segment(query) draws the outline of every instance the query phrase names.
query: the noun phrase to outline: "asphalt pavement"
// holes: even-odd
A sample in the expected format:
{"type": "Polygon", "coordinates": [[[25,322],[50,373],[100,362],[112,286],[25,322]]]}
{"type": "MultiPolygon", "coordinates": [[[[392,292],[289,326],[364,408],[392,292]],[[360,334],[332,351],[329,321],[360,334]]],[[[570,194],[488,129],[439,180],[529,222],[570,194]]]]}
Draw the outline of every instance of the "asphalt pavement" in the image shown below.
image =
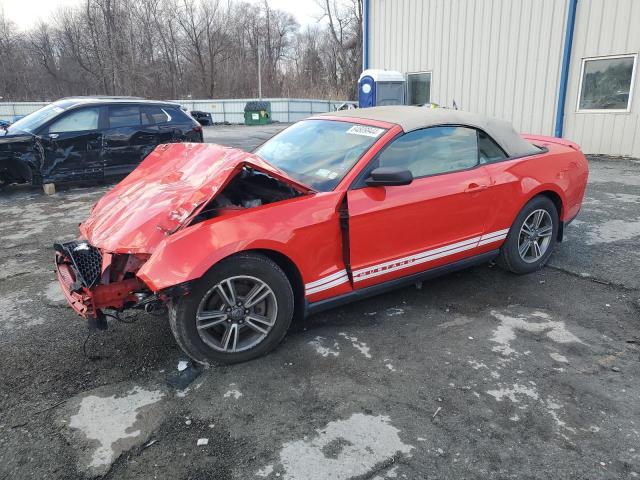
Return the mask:
{"type": "MultiPolygon", "coordinates": [[[[173,339],[165,316],[142,315],[132,324],[111,322],[109,330],[88,335],[86,327],[66,306],[54,278],[51,244],[77,236],[77,225],[109,186],[66,186],[50,197],[35,188],[12,187],[0,193],[0,243],[3,247],[0,274],[0,479],[254,479],[321,480],[374,479],[615,479],[640,477],[640,195],[640,160],[590,158],[591,178],[583,208],[545,269],[527,276],[515,276],[489,264],[454,274],[319,314],[293,326],[283,344],[270,355],[245,364],[197,370],[187,363],[173,339]]],[[[283,125],[260,127],[206,127],[206,140],[250,149],[277,132],[283,125]]]]}

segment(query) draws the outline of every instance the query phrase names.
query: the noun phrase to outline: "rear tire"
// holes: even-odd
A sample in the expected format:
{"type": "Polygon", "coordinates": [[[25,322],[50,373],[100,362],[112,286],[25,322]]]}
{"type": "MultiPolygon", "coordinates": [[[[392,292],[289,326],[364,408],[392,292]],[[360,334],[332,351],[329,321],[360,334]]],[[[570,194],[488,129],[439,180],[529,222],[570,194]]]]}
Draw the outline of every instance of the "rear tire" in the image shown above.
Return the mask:
{"type": "Polygon", "coordinates": [[[533,272],[542,268],[548,260],[551,255],[557,239],[559,224],[559,217],[555,204],[547,196],[538,196],[530,200],[519,213],[510,230],[506,240],[501,248],[497,263],[502,267],[516,274],[525,274],[533,272]]]}
{"type": "Polygon", "coordinates": [[[218,363],[229,364],[247,361],[265,354],[274,349],[284,339],[292,320],[294,309],[294,294],[287,276],[277,264],[265,256],[251,253],[244,253],[227,258],[216,265],[196,283],[189,294],[174,301],[169,307],[170,326],[178,344],[189,357],[200,363],[218,363]]]}

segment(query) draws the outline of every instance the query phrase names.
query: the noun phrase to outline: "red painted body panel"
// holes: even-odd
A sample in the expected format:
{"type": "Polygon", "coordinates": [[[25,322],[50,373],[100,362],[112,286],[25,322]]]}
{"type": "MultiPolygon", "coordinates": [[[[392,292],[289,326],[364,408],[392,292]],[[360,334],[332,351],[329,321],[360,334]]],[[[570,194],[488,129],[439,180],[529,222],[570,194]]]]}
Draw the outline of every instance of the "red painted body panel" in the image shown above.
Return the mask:
{"type": "Polygon", "coordinates": [[[312,194],[225,215],[191,226],[165,239],[156,251],[138,272],[138,276],[154,291],[202,276],[209,268],[220,260],[239,251],[262,249],[276,251],[291,259],[298,268],[305,283],[343,268],[338,208],[341,198],[340,192],[312,194]]]}
{"type": "Polygon", "coordinates": [[[562,140],[546,137],[524,137],[537,145],[547,148],[548,152],[538,155],[495,163],[486,166],[491,178],[490,191],[493,203],[497,208],[492,209],[487,226],[487,230],[496,230],[506,225],[511,225],[523,205],[532,198],[542,192],[553,192],[560,198],[562,207],[559,213],[561,221],[571,220],[579,211],[585,191],[588,174],[588,164],[584,155],[562,140]]]}
{"type": "Polygon", "coordinates": [[[129,175],[96,204],[89,217],[81,226],[80,231],[91,244],[105,251],[115,253],[151,253],[164,238],[179,229],[222,189],[235,174],[246,165],[283,180],[304,192],[310,192],[309,188],[299,184],[258,157],[247,152],[218,145],[205,144],[174,143],[159,146],[129,175]]]}
{"type": "Polygon", "coordinates": [[[305,286],[307,300],[314,302],[499,248],[516,216],[528,200],[542,192],[553,192],[562,203],[561,220],[570,220],[580,208],[588,174],[587,160],[575,144],[561,139],[530,136],[526,139],[549,150],[538,155],[511,159],[462,171],[416,179],[410,185],[393,187],[371,187],[349,190],[350,186],[375,155],[402,130],[399,126],[381,122],[341,117],[335,121],[349,121],[388,129],[364,155],[332,192],[315,192],[296,182],[254,155],[218,146],[179,144],[159,147],[129,176],[98,203],[81,229],[86,238],[105,253],[133,252],[151,254],[135,275],[151,290],[156,292],[200,277],[219,261],[236,253],[249,250],[269,250],[285,256],[297,267],[305,286]],[[290,184],[306,195],[252,208],[231,211],[189,227],[189,220],[246,164],[290,184]],[[346,198],[348,207],[349,244],[343,249],[344,236],[339,217],[346,198]],[[350,269],[345,265],[344,250],[349,252],[350,269]]]}

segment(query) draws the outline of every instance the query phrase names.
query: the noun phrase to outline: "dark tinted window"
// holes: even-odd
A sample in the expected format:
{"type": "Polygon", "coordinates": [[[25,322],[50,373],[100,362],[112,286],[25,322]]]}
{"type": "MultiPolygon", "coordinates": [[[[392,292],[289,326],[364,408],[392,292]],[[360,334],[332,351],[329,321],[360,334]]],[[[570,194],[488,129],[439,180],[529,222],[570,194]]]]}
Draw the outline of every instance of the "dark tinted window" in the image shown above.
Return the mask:
{"type": "Polygon", "coordinates": [[[191,124],[195,121],[192,118],[179,108],[164,108],[164,111],[166,111],[170,117],[170,123],[175,124],[191,124]]]}
{"type": "Polygon", "coordinates": [[[138,106],[114,106],[109,108],[109,124],[111,128],[131,126],[141,126],[140,109],[138,106]]]}
{"type": "Polygon", "coordinates": [[[478,156],[477,135],[475,130],[462,127],[433,127],[407,133],[396,140],[379,155],[379,167],[395,167],[409,169],[415,177],[420,177],[470,168],[478,164],[478,156]]]}
{"type": "Polygon", "coordinates": [[[507,156],[503,150],[486,134],[484,132],[478,131],[478,146],[480,163],[489,163],[505,159],[507,156]]]}
{"type": "Polygon", "coordinates": [[[160,124],[169,122],[171,118],[170,114],[164,109],[160,107],[154,106],[146,106],[142,108],[142,122],[144,125],[155,124],[160,124]]]}

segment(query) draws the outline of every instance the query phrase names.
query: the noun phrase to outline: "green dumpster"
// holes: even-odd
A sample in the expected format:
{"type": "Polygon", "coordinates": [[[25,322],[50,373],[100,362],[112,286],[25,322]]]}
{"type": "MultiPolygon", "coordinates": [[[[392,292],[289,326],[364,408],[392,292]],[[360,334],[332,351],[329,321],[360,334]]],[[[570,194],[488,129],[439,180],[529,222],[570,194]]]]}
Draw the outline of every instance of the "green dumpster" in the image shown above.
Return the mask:
{"type": "Polygon", "coordinates": [[[270,102],[264,101],[250,101],[246,103],[244,110],[244,117],[245,125],[265,125],[271,123],[271,107],[270,102]]]}

